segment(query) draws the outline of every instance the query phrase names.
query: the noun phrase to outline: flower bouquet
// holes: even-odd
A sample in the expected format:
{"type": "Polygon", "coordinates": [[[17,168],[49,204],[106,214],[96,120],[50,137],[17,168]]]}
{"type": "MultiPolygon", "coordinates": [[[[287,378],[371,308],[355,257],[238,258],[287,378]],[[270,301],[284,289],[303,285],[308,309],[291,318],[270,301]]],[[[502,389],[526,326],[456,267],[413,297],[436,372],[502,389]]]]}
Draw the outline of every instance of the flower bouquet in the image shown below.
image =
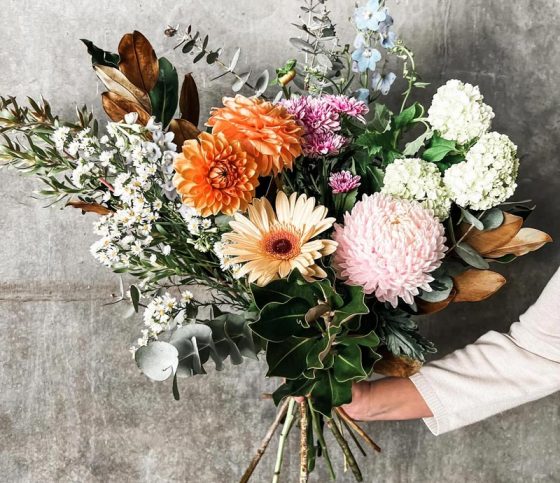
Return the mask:
{"type": "Polygon", "coordinates": [[[46,100],[20,105],[14,97],[0,98],[1,159],[7,164],[38,177],[45,183],[40,193],[57,203],[97,214],[93,229],[99,237],[90,251],[101,264],[136,279],[120,297],[143,315],[144,329],[131,350],[140,371],[155,381],[171,380],[174,397],[180,399],[179,378],[204,374],[210,360],[221,371],[227,358],[234,364],[263,355],[268,365],[267,377],[278,377],[278,387],[271,396],[280,411],[241,480],[247,482],[278,427],[282,426],[273,480],[278,482],[286,439],[291,429],[299,425],[301,455],[300,481],[306,481],[320,456],[335,479],[324,434],[330,430],[358,482],[363,479],[353,452],[380,448],[341,408],[352,399],[352,384],[376,374],[406,377],[417,371],[435,346],[420,334],[414,316],[443,311],[450,303],[481,301],[501,288],[506,279],[494,269],[551,241],[546,233],[522,226],[533,208],[508,199],[514,194],[519,163],[516,147],[507,136],[490,130],[494,114],[477,87],[453,79],[438,89],[428,109],[410,99],[414,89],[426,87],[416,71],[413,53],[392,31],[393,21],[383,1],[371,0],[356,9],[352,22],[357,30],[353,46],[339,40],[325,0],[304,0],[297,35],[288,40],[294,49],[293,59],[283,59],[272,75],[267,69],[254,79],[249,69],[238,69],[240,51],[212,47],[208,36],[191,27],[168,27],[164,32],[194,64],[205,60],[231,79],[233,93],[200,122],[200,104],[194,75],[185,74],[180,88],[178,72],[165,57],[158,58],[148,40],[138,31],[124,35],[115,54],[84,40],[96,74],[103,85],[102,105],[110,120],[101,127],[86,108],[77,109],[77,120],[67,123],[55,116],[46,100]],[[382,100],[395,85],[404,88],[399,108],[390,110],[382,100]],[[205,287],[201,297],[193,297],[192,287],[205,287]]]}

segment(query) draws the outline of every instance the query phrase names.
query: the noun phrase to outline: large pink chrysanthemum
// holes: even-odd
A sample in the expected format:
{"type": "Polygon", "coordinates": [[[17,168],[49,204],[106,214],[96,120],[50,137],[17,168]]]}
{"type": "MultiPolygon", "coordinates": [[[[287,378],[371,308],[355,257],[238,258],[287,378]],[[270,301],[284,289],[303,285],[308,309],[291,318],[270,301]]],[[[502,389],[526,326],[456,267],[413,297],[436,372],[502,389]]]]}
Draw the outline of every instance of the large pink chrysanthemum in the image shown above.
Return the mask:
{"type": "Polygon", "coordinates": [[[377,193],[370,196],[364,196],[344,218],[344,225],[337,225],[333,238],[340,244],[334,255],[334,263],[339,273],[349,284],[362,286],[367,294],[374,293],[378,300],[397,306],[399,297],[409,304],[413,303],[414,296],[419,294],[419,290],[431,291],[429,283],[434,280],[430,273],[440,266],[446,248],[445,243],[444,228],[432,215],[417,202],[395,199],[390,196],[377,193]]]}

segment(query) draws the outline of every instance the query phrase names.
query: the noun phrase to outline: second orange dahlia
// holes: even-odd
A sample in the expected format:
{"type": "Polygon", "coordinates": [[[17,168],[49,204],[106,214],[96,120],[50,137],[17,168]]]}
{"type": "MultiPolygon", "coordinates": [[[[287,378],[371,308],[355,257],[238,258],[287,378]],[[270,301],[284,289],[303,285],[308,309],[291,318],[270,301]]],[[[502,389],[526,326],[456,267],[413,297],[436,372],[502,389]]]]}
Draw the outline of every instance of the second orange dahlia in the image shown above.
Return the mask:
{"type": "Polygon", "coordinates": [[[214,133],[223,133],[230,140],[238,140],[246,151],[253,155],[258,165],[259,175],[266,176],[272,173],[276,174],[286,168],[291,169],[293,162],[302,152],[301,143],[303,129],[283,106],[274,104],[255,97],[249,98],[239,95],[234,98],[223,98],[223,108],[214,108],[207,124],[212,127],[214,133]]]}
{"type": "Polygon", "coordinates": [[[245,211],[249,203],[254,197],[259,175],[254,157],[243,149],[238,141],[229,140],[221,133],[215,134],[201,133],[197,139],[186,141],[182,148],[182,152],[175,161],[174,165],[176,173],[173,182],[184,203],[194,208],[203,216],[215,215],[221,212],[230,215],[239,210],[245,211]]]}

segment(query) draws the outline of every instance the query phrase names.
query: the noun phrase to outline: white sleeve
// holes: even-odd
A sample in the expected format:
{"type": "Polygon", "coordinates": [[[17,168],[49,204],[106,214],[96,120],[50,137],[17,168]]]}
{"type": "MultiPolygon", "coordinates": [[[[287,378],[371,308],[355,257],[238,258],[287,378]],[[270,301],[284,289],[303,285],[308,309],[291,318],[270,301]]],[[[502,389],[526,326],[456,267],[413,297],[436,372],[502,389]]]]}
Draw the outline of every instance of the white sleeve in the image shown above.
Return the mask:
{"type": "Polygon", "coordinates": [[[471,424],[506,410],[546,396],[560,390],[560,268],[550,281],[536,303],[512,325],[508,335],[492,331],[479,338],[476,342],[441,359],[426,365],[411,379],[433,413],[433,417],[424,420],[431,431],[437,435],[471,424]]]}

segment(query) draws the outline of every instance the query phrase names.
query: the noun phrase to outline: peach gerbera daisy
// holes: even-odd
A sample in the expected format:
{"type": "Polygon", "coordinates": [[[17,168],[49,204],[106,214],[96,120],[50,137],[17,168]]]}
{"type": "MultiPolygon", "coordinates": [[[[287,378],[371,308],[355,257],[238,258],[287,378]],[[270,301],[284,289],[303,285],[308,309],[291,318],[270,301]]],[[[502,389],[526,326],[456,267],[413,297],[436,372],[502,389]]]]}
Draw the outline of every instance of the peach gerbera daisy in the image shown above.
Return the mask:
{"type": "Polygon", "coordinates": [[[275,279],[286,277],[296,267],[306,279],[326,277],[327,273],[314,262],[321,257],[334,253],[338,243],[328,239],[310,240],[331,227],[336,219],[326,218],[327,210],[324,206],[315,206],[315,199],[294,193],[288,198],[285,193],[280,191],[276,198],[276,213],[266,198],[255,199],[248,207],[248,217],[236,213],[230,224],[232,231],[224,235],[225,246],[224,251],[230,264],[243,264],[238,273],[240,277],[248,274],[248,282],[263,286],[275,279]]]}
{"type": "Polygon", "coordinates": [[[300,140],[303,134],[303,128],[299,126],[295,119],[283,106],[274,104],[254,97],[250,98],[238,95],[234,98],[223,98],[223,108],[214,108],[208,121],[207,125],[212,127],[214,133],[224,133],[229,140],[237,140],[241,142],[244,149],[254,156],[258,165],[259,175],[266,176],[272,172],[276,174],[286,168],[291,169],[294,159],[300,155],[302,151],[300,140]]]}
{"type": "Polygon", "coordinates": [[[222,134],[215,134],[201,133],[197,139],[186,141],[182,148],[182,152],[176,159],[174,165],[176,172],[173,182],[184,203],[194,208],[203,216],[215,215],[220,212],[230,215],[239,210],[244,211],[254,196],[258,180],[257,164],[254,158],[243,150],[239,142],[229,140],[222,134]]]}

